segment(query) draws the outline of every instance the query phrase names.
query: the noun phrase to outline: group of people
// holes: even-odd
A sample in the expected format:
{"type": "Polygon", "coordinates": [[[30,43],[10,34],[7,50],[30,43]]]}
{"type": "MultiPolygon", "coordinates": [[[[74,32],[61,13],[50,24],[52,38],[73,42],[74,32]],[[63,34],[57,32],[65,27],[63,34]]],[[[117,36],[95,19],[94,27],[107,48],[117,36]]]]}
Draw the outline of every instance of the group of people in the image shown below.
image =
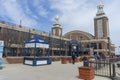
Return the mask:
{"type": "MultiPolygon", "coordinates": [[[[75,60],[77,57],[75,53],[73,53],[72,56],[72,63],[75,64],[75,60]]],[[[87,59],[87,57],[85,56],[81,59],[84,61],[88,60],[87,59]]]]}
{"type": "Polygon", "coordinates": [[[105,54],[100,54],[94,53],[93,56],[95,59],[96,60],[106,60],[105,54]]]}
{"type": "MultiPolygon", "coordinates": [[[[93,56],[94,59],[97,60],[106,60],[106,58],[105,54],[100,54],[94,53],[93,56]]],[[[75,60],[77,57],[75,53],[73,53],[72,56],[72,63],[75,64],[75,60]]],[[[81,59],[84,61],[88,60],[87,59],[87,57],[85,56],[81,59]]]]}

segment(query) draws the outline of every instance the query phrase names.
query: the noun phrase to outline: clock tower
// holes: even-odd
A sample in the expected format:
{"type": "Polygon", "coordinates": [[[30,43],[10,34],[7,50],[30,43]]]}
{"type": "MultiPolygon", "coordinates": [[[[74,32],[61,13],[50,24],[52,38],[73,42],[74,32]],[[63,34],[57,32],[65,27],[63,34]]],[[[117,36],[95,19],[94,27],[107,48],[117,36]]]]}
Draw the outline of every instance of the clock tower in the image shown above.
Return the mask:
{"type": "Polygon", "coordinates": [[[109,30],[108,19],[106,15],[105,14],[103,9],[104,5],[100,2],[97,7],[97,11],[96,15],[94,19],[94,34],[96,39],[107,39],[109,36],[109,30]]]}
{"type": "Polygon", "coordinates": [[[53,24],[52,31],[52,35],[58,36],[62,36],[62,29],[60,24],[59,23],[59,17],[57,15],[55,18],[55,23],[53,24]]]}

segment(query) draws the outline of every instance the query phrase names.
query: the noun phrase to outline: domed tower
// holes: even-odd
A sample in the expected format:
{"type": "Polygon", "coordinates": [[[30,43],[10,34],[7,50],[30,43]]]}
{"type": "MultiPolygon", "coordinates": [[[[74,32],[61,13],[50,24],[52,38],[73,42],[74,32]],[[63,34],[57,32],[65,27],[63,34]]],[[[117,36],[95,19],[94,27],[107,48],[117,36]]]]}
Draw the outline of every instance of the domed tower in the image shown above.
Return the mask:
{"type": "Polygon", "coordinates": [[[97,11],[96,15],[94,19],[94,34],[96,39],[107,39],[109,36],[109,30],[108,19],[104,12],[103,8],[104,6],[100,1],[97,7],[97,11]]]}
{"type": "Polygon", "coordinates": [[[52,31],[52,35],[58,36],[62,36],[62,29],[60,24],[59,23],[59,17],[57,15],[55,18],[55,23],[53,24],[52,31]]]}

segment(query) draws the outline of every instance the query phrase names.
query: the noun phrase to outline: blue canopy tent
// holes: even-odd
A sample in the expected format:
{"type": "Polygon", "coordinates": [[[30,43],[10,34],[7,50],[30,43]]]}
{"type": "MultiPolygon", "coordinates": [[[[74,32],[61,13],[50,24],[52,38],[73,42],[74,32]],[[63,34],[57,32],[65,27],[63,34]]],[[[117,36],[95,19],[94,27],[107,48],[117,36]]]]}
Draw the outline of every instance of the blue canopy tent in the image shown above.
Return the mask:
{"type": "Polygon", "coordinates": [[[39,65],[51,64],[51,58],[49,57],[49,53],[48,51],[48,56],[44,57],[36,57],[36,48],[48,48],[49,50],[49,46],[48,42],[47,42],[39,37],[36,37],[28,41],[26,41],[25,46],[25,48],[34,48],[34,57],[24,57],[24,64],[36,66],[39,65]]]}

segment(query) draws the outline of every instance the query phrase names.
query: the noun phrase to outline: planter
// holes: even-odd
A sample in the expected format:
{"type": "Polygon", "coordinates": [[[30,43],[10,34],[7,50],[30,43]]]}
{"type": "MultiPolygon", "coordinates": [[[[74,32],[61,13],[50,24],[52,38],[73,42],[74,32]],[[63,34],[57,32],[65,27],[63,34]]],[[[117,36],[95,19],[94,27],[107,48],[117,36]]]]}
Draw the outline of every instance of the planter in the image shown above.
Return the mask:
{"type": "Polygon", "coordinates": [[[67,59],[66,58],[62,58],[61,61],[62,64],[67,64],[67,59]]]}
{"type": "Polygon", "coordinates": [[[91,57],[87,57],[88,62],[89,61],[91,57]]]}
{"type": "Polygon", "coordinates": [[[19,63],[23,63],[23,57],[7,57],[6,59],[8,63],[13,64],[19,63]]]}
{"type": "Polygon", "coordinates": [[[79,58],[79,62],[82,62],[82,58],[79,58]]]}
{"type": "Polygon", "coordinates": [[[68,60],[69,63],[72,63],[72,59],[70,57],[68,60]]]}
{"type": "Polygon", "coordinates": [[[79,62],[79,58],[77,58],[76,57],[75,62],[79,62]]]}
{"type": "Polygon", "coordinates": [[[87,80],[91,80],[95,77],[94,72],[94,68],[92,67],[82,67],[84,66],[78,68],[79,74],[79,78],[87,80]]]}

